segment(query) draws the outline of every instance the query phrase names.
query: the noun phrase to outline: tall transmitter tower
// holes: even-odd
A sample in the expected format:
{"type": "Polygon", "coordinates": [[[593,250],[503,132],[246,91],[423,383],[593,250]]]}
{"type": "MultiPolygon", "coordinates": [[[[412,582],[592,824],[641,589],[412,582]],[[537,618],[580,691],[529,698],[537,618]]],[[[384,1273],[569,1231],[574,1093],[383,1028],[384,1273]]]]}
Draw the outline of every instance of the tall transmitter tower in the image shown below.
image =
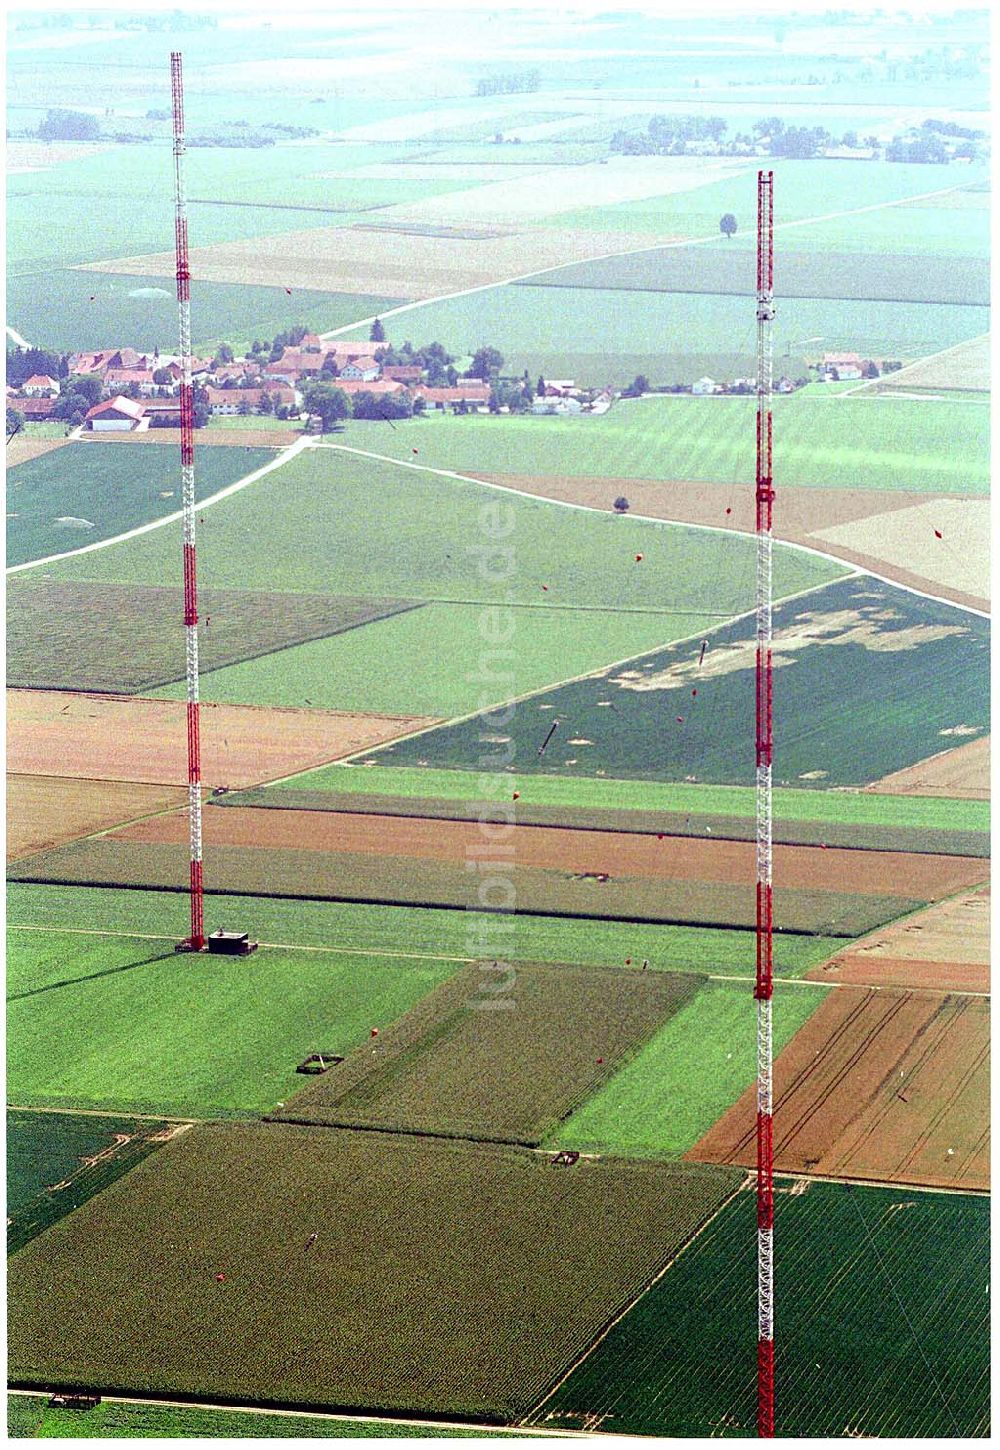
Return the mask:
{"type": "Polygon", "coordinates": [[[757,544],[756,593],[756,965],[755,996],[757,1004],[757,1200],[758,1332],[757,1434],[764,1439],[774,1437],[773,1131],[772,1032],[773,960],[772,851],[772,765],[773,741],[772,680],[772,514],[774,495],[772,476],[772,416],[771,409],[774,300],[773,295],[773,171],[758,173],[757,284],[756,532],[757,544]]]}
{"type": "Polygon", "coordinates": [[[203,894],[201,773],[194,458],[194,408],[192,374],[190,312],[190,275],[184,173],[185,139],[182,63],[180,52],[171,53],[175,211],[176,279],[179,316],[179,340],[182,375],[180,394],[181,469],[182,477],[184,613],[187,696],[187,744],[190,863],[190,937],[181,945],[195,952],[205,949],[203,894]]]}

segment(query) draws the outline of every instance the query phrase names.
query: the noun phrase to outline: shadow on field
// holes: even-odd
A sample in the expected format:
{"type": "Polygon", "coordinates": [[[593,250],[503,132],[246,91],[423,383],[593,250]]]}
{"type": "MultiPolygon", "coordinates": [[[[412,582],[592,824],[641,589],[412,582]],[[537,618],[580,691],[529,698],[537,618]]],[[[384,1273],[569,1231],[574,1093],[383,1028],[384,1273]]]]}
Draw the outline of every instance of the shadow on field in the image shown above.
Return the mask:
{"type": "Polygon", "coordinates": [[[7,1003],[18,1001],[65,987],[136,969],[143,966],[170,959],[175,955],[173,949],[148,958],[77,977],[61,980],[11,995],[6,998],[7,1003]]]}

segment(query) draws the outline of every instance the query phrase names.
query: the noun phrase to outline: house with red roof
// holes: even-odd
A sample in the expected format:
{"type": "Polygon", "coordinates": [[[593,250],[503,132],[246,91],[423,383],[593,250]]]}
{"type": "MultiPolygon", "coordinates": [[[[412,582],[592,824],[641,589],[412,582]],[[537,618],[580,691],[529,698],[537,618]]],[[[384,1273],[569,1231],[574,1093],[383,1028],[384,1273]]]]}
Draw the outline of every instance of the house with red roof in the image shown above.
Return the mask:
{"type": "Polygon", "coordinates": [[[153,370],[146,368],[109,367],[104,374],[105,387],[111,395],[116,395],[130,384],[136,384],[142,396],[149,396],[155,391],[156,385],[153,380],[153,370]]]}
{"type": "Polygon", "coordinates": [[[259,412],[261,400],[266,392],[275,408],[282,405],[289,407],[295,407],[295,391],[291,387],[276,385],[269,385],[265,387],[218,389],[210,386],[206,388],[207,400],[212,415],[237,415],[243,403],[252,411],[259,412]]]}
{"type": "Polygon", "coordinates": [[[59,385],[57,381],[49,376],[36,374],[27,379],[22,386],[22,390],[27,397],[54,397],[59,395],[59,385]]]}
{"type": "Polygon", "coordinates": [[[50,417],[56,405],[57,399],[53,397],[24,397],[9,399],[10,406],[23,415],[26,421],[45,421],[50,417]]]}
{"type": "Polygon", "coordinates": [[[129,398],[118,396],[96,405],[87,412],[84,426],[89,432],[112,432],[141,431],[148,426],[144,405],[129,398]]]}
{"type": "Polygon", "coordinates": [[[490,385],[481,379],[460,379],[456,386],[432,387],[422,384],[412,387],[413,397],[422,397],[427,405],[442,410],[447,406],[463,403],[474,406],[489,404],[490,385]]]}

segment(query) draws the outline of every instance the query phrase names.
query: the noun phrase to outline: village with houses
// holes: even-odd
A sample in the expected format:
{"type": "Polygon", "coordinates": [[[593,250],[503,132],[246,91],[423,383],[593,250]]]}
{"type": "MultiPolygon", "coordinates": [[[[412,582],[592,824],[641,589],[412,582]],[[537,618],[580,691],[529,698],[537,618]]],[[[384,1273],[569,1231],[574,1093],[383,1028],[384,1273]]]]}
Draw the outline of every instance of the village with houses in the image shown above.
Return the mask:
{"type": "MultiPolygon", "coordinates": [[[[378,324],[369,340],[325,340],[301,327],[290,330],[295,340],[270,349],[260,342],[242,359],[223,344],[214,358],[193,358],[191,364],[196,427],[218,417],[249,416],[299,421],[314,431],[349,417],[380,419],[410,416],[432,410],[457,413],[522,412],[551,415],[607,412],[616,395],[609,389],[578,388],[572,379],[554,380],[500,377],[501,355],[491,348],[480,348],[464,376],[439,344],[416,350],[408,342],[395,351],[378,324]]],[[[53,372],[37,372],[6,387],[8,414],[19,414],[24,423],[64,422],[71,433],[142,433],[153,427],[179,427],[182,371],[179,357],[118,346],[51,358],[53,372]]]]}
{"type": "MultiPolygon", "coordinates": [[[[247,417],[297,421],[308,431],[326,431],[350,418],[381,420],[418,416],[427,412],[528,414],[554,416],[600,415],[621,398],[663,392],[701,397],[753,394],[757,385],[750,375],[721,380],[708,376],[663,387],[640,375],[624,390],[579,386],[574,380],[502,375],[503,356],[492,347],[480,347],[463,374],[438,342],[418,349],[408,342],[396,349],[377,320],[369,340],[324,339],[300,326],[278,337],[271,346],[258,341],[242,359],[223,343],[214,358],[194,358],[191,362],[195,424],[202,428],[214,418],[247,417]]],[[[179,357],[120,346],[49,357],[50,372],[37,371],[7,386],[8,423],[16,426],[60,422],[74,435],[147,432],[150,428],[179,426],[182,371],[179,357]]],[[[900,361],[864,358],[858,352],[836,352],[808,361],[804,377],[777,376],[774,389],[786,395],[812,382],[824,383],[867,380],[898,369],[900,361]]],[[[36,353],[22,350],[23,362],[36,353]]]]}

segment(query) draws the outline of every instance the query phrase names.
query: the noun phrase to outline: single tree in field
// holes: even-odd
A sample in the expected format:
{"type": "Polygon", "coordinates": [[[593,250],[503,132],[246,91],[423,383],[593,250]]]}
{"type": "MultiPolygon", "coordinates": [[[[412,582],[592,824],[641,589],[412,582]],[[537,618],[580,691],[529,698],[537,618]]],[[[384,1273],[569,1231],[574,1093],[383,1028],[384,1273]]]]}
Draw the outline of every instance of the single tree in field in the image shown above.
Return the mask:
{"type": "Polygon", "coordinates": [[[729,238],[737,232],[737,220],[734,214],[730,213],[724,213],[720,220],[719,227],[721,233],[729,238]]]}
{"type": "Polygon", "coordinates": [[[370,341],[375,342],[384,342],[386,337],[384,326],[377,316],[373,322],[370,331],[370,341]]]}
{"type": "Polygon", "coordinates": [[[629,500],[624,495],[620,495],[614,501],[613,507],[616,513],[624,515],[629,510],[630,506],[629,500]]]}

